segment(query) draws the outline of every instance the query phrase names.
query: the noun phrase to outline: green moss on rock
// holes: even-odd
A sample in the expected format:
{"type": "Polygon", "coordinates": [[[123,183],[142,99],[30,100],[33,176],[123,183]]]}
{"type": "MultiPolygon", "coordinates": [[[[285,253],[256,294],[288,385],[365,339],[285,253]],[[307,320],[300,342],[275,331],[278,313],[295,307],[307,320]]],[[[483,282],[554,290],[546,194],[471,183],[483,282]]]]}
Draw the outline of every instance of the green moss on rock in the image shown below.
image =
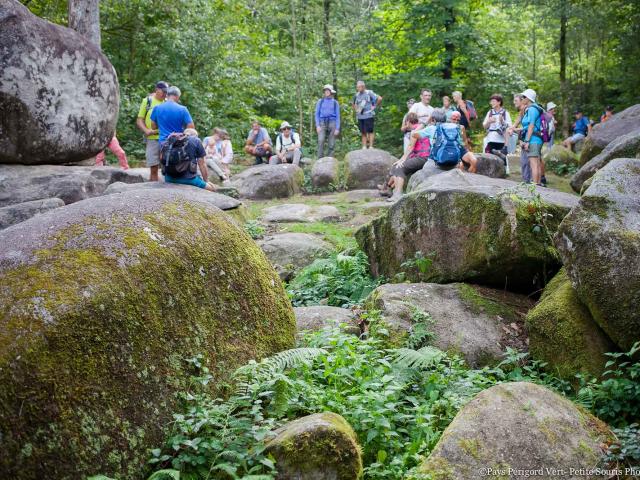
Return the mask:
{"type": "Polygon", "coordinates": [[[603,372],[606,361],[605,353],[616,350],[615,346],[593,319],[586,306],[581,303],[564,269],[562,269],[547,286],[538,304],[527,314],[527,324],[530,342],[530,351],[533,358],[546,362],[553,371],[562,378],[574,379],[576,372],[598,376],[603,372]]]}
{"type": "Polygon", "coordinates": [[[311,479],[316,480],[356,480],[362,477],[362,464],[361,453],[355,433],[348,423],[339,415],[329,412],[325,412],[304,417],[289,423],[276,432],[277,436],[267,444],[267,452],[273,455],[276,460],[277,478],[281,480],[311,479]]]}
{"type": "Polygon", "coordinates": [[[177,401],[175,393],[187,388],[193,371],[184,359],[203,353],[216,380],[211,387],[216,391],[229,371],[251,359],[269,355],[294,345],[295,325],[292,309],[275,271],[249,236],[217,208],[199,202],[196,194],[190,199],[165,192],[126,192],[104,205],[104,199],[93,199],[62,208],[2,232],[0,242],[0,436],[4,452],[0,461],[0,476],[8,478],[72,478],[98,472],[125,478],[138,478],[147,456],[146,449],[162,442],[177,401]]]}

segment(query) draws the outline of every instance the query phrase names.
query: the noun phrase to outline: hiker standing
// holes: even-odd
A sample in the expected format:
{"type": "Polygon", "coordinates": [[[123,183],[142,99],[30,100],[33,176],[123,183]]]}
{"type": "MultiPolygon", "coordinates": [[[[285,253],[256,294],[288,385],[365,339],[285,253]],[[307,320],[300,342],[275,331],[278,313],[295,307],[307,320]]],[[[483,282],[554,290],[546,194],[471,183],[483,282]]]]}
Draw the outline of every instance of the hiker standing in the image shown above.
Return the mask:
{"type": "Polygon", "coordinates": [[[165,100],[169,86],[165,81],[160,81],[156,83],[154,92],[143,99],[140,106],[136,122],[136,126],[144,133],[146,148],[145,150],[146,166],[150,168],[150,181],[158,181],[158,168],[160,160],[160,156],[159,135],[157,129],[153,128],[151,120],[151,115],[154,108],[158,105],[162,104],[165,100]]]}
{"type": "Polygon", "coordinates": [[[502,159],[505,165],[506,174],[509,175],[509,168],[506,156],[507,131],[511,124],[511,118],[509,113],[503,106],[503,97],[498,94],[493,94],[490,98],[491,109],[487,113],[483,122],[483,126],[487,133],[485,140],[486,145],[484,149],[485,153],[494,154],[494,151],[498,151],[502,159]]]}
{"type": "MultiPolygon", "coordinates": [[[[453,91],[452,96],[454,105],[457,111],[459,111],[461,115],[460,124],[465,128],[467,132],[470,132],[470,121],[477,119],[477,114],[476,110],[472,101],[468,100],[464,100],[460,91],[453,91]]],[[[467,148],[470,148],[470,145],[467,145],[467,148]]]]}
{"type": "Polygon", "coordinates": [[[365,83],[360,79],[356,84],[356,93],[353,98],[352,103],[352,108],[356,113],[359,129],[361,133],[362,149],[373,148],[375,136],[374,127],[375,111],[382,101],[382,97],[367,89],[365,83]]]}
{"type": "Polygon", "coordinates": [[[522,128],[520,136],[520,142],[523,154],[526,155],[527,161],[530,171],[526,176],[523,168],[522,176],[525,182],[532,182],[537,185],[541,185],[542,168],[541,163],[541,151],[543,143],[542,126],[542,116],[544,112],[542,108],[536,102],[537,95],[535,91],[531,89],[527,89],[522,94],[522,104],[524,107],[522,118],[522,128]]]}
{"type": "Polygon", "coordinates": [[[328,141],[328,156],[332,157],[334,153],[335,141],[340,132],[340,107],[339,103],[334,97],[336,92],[332,85],[328,84],[323,86],[323,97],[316,103],[315,116],[316,128],[318,136],[318,158],[324,157],[324,147],[325,141],[328,141]]]}
{"type": "Polygon", "coordinates": [[[417,114],[419,121],[423,126],[427,126],[429,123],[430,117],[434,109],[430,104],[432,96],[432,92],[427,89],[422,89],[420,94],[421,100],[420,102],[414,104],[410,111],[417,114]]]}

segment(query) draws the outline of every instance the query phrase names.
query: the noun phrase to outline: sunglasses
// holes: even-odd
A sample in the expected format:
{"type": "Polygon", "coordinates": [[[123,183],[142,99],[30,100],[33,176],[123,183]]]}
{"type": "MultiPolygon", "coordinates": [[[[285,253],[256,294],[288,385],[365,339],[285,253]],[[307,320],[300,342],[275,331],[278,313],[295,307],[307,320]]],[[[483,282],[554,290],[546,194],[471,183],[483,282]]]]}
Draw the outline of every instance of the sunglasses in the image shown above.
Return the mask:
{"type": "Polygon", "coordinates": [[[291,128],[289,127],[283,127],[285,128],[281,129],[282,131],[291,130],[291,128]]]}

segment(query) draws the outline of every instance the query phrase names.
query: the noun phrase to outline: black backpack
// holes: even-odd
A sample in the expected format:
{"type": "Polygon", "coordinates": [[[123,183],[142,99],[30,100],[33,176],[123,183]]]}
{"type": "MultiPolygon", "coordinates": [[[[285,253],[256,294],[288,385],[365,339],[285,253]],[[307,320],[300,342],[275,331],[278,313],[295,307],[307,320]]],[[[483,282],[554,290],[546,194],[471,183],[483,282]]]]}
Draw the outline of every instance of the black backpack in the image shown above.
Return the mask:
{"type": "Polygon", "coordinates": [[[187,151],[187,147],[189,138],[187,135],[174,133],[169,136],[162,147],[160,155],[163,176],[167,174],[171,176],[179,177],[186,173],[196,173],[196,166],[192,161],[187,151]]]}

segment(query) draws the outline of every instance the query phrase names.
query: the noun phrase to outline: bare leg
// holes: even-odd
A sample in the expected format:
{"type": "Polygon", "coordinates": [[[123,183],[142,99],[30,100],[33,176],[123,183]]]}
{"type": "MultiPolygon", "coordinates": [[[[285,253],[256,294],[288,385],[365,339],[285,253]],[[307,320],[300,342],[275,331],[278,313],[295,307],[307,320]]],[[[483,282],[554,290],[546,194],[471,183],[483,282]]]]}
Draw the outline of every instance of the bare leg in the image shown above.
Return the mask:
{"type": "Polygon", "coordinates": [[[477,163],[478,163],[477,159],[473,153],[469,151],[464,155],[463,160],[466,162],[470,165],[469,169],[469,173],[476,173],[477,171],[477,163]]]}
{"type": "Polygon", "coordinates": [[[150,181],[159,181],[158,173],[159,167],[160,166],[156,165],[150,167],[150,181]]]}
{"type": "Polygon", "coordinates": [[[402,177],[397,176],[393,178],[395,179],[394,186],[394,190],[393,197],[396,198],[400,197],[402,194],[405,181],[406,180],[402,177]]]}
{"type": "Polygon", "coordinates": [[[207,184],[205,188],[208,191],[214,192],[218,189],[217,188],[213,183],[209,182],[207,182],[207,184]]]}
{"type": "Polygon", "coordinates": [[[532,180],[534,184],[538,185],[541,181],[541,174],[540,157],[529,157],[530,166],[532,174],[532,180]]]}
{"type": "Polygon", "coordinates": [[[366,133],[362,133],[361,135],[362,149],[366,149],[367,147],[367,135],[366,133]]]}
{"type": "Polygon", "coordinates": [[[374,134],[373,132],[368,134],[369,146],[369,148],[373,148],[374,145],[375,133],[374,134]]]}

